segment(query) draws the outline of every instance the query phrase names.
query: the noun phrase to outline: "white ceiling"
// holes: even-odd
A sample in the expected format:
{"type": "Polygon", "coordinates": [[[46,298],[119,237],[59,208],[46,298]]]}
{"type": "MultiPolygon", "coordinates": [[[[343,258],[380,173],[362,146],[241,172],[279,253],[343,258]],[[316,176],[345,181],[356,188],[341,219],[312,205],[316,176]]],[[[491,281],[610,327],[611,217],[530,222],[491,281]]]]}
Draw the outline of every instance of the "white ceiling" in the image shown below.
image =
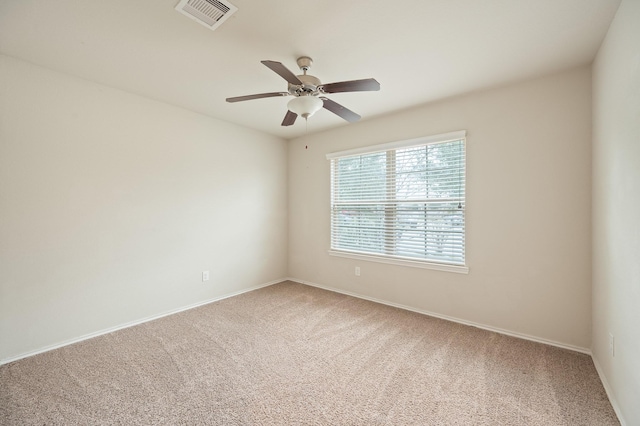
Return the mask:
{"type": "Polygon", "coordinates": [[[239,10],[214,32],[173,10],[179,0],[0,0],[0,52],[93,81],[162,101],[288,139],[307,133],[349,124],[327,110],[321,110],[308,120],[308,130],[301,118],[292,127],[280,127],[289,97],[270,98],[230,104],[224,98],[256,93],[286,91],[287,82],[259,62],[267,59],[281,62],[297,75],[296,58],[305,54],[315,59],[311,72],[325,83],[374,77],[382,84],[379,92],[341,93],[328,96],[366,119],[454,95],[591,63],[621,0],[403,0],[399,1],[365,0],[230,0],[239,10]]]}

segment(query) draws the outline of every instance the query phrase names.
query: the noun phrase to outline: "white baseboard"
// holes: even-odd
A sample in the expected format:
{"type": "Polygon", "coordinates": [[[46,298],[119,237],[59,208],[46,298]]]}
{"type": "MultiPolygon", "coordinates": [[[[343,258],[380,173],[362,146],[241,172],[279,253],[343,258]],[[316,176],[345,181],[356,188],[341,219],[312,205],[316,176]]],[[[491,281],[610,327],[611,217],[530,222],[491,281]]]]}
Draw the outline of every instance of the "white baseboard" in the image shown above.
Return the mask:
{"type": "Polygon", "coordinates": [[[614,396],[610,386],[606,377],[598,361],[597,357],[592,354],[592,359],[594,363],[597,372],[602,383],[609,400],[622,426],[626,426],[627,424],[623,417],[619,406],[614,396]]]}
{"type": "Polygon", "coordinates": [[[38,349],[0,360],[0,365],[7,364],[25,358],[66,346],[99,336],[141,324],[201,306],[245,293],[282,282],[288,280],[285,278],[280,279],[261,284],[232,293],[210,299],[185,306],[175,309],[163,312],[159,314],[136,320],[112,327],[87,334],[74,338],[65,340],[52,345],[48,345],[38,349]]]}
{"type": "Polygon", "coordinates": [[[342,294],[386,305],[450,321],[510,336],[536,342],[545,344],[586,354],[591,356],[591,349],[572,345],[512,331],[503,329],[449,316],[420,309],[359,294],[338,289],[299,279],[290,277],[287,280],[311,286],[342,294]]]}

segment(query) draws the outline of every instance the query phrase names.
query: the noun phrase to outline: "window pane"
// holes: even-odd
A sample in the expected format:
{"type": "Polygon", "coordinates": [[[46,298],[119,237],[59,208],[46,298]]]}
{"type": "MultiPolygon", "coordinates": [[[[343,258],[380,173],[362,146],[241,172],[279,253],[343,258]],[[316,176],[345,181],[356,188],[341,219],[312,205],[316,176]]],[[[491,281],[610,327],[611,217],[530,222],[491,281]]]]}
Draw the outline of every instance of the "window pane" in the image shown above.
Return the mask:
{"type": "Polygon", "coordinates": [[[385,198],[386,190],[386,153],[376,153],[361,156],[339,159],[334,170],[334,199],[337,201],[346,201],[381,200],[385,198]]]}
{"type": "Polygon", "coordinates": [[[378,205],[367,205],[363,206],[355,205],[341,205],[334,208],[332,216],[332,248],[375,253],[384,253],[384,245],[385,241],[384,236],[384,208],[378,205]]]}
{"type": "Polygon", "coordinates": [[[457,198],[463,197],[464,179],[464,141],[456,141],[449,143],[437,144],[420,147],[415,147],[397,150],[395,167],[397,199],[457,198]]]}
{"type": "Polygon", "coordinates": [[[464,220],[463,209],[459,209],[457,203],[423,203],[415,204],[401,204],[397,209],[395,228],[395,234],[396,246],[394,254],[398,256],[424,258],[461,263],[465,260],[462,245],[464,234],[464,220]]]}

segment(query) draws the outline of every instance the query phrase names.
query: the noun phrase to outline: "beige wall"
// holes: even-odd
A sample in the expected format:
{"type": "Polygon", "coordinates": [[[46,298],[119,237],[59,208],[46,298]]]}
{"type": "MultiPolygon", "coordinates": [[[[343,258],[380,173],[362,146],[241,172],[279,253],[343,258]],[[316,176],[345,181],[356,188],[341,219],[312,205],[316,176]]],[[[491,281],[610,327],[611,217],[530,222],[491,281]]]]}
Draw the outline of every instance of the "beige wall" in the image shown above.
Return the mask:
{"type": "Polygon", "coordinates": [[[35,66],[0,55],[0,360],[5,360],[88,334],[194,304],[286,277],[287,228],[286,141],[157,102],[35,66]],[[211,271],[211,281],[201,283],[201,271],[211,271]]]}
{"type": "Polygon", "coordinates": [[[294,140],[289,148],[289,273],[292,278],[498,329],[587,351],[591,343],[590,193],[591,155],[591,76],[589,68],[584,67],[544,78],[463,96],[294,140]],[[351,148],[448,132],[467,129],[467,261],[470,271],[468,275],[361,261],[329,256],[329,164],[324,154],[351,148]],[[355,277],[354,266],[361,266],[361,276],[355,277]]]}
{"type": "Polygon", "coordinates": [[[614,403],[627,425],[640,425],[640,122],[640,0],[623,0],[593,65],[593,119],[594,123],[593,148],[593,356],[614,403]],[[615,357],[609,354],[609,332],[614,335],[615,357]]]}

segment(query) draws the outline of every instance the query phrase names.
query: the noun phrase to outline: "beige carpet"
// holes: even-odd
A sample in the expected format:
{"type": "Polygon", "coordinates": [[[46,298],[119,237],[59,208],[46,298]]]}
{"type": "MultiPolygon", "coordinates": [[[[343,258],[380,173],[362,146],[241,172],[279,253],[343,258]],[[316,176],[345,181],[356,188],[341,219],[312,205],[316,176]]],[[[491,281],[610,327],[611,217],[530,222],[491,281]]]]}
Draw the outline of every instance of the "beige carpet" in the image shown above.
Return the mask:
{"type": "Polygon", "coordinates": [[[347,425],[619,425],[589,356],[437,319],[290,282],[286,282],[22,360],[0,367],[0,425],[82,424],[347,425]]]}

